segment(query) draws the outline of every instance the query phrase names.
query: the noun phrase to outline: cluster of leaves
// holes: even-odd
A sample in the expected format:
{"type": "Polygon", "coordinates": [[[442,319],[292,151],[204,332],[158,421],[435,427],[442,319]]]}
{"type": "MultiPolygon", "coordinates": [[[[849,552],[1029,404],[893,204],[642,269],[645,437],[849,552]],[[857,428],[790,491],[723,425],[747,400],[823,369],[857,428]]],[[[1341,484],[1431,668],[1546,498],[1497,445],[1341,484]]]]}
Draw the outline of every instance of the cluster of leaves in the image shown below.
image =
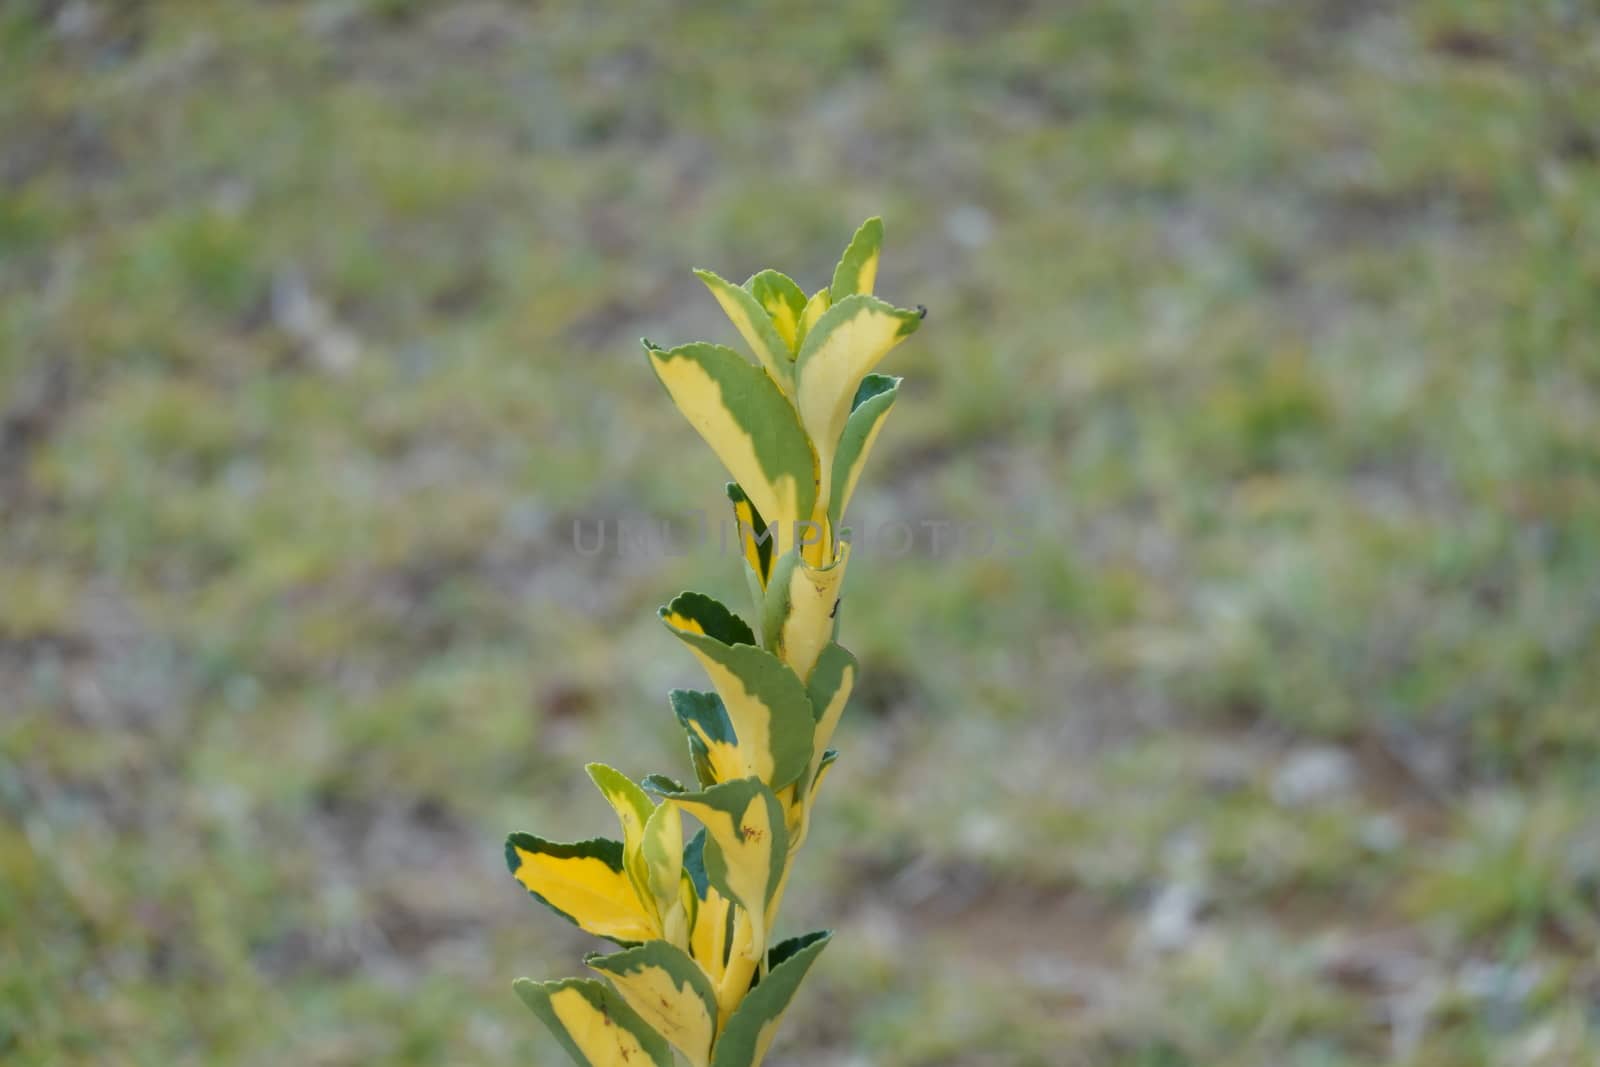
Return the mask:
{"type": "Polygon", "coordinates": [[[518,981],[515,988],[579,1063],[600,1067],[649,1063],[670,1067],[674,1047],[695,1067],[756,1067],[770,1045],[779,1017],[831,935],[821,931],[769,945],[793,858],[806,837],[812,805],[836,753],[828,745],[858,675],[856,660],[837,641],[839,592],[850,552],[841,519],[900,382],[871,372],[887,352],[919,325],[923,312],[892,307],[873,296],[883,225],[873,217],[859,228],[826,287],[809,297],[786,275],[766,269],[737,286],[708,271],[698,272],[756,356],[757,363],[726,347],[698,342],[667,349],[644,342],[651,365],[674,401],[736,479],[728,484],[761,636],[729,608],[702,593],[684,592],[660,610],[662,621],[705,667],[712,691],[673,690],[670,705],[688,736],[696,789],[656,774],[637,783],[605,764],[589,764],[589,774],[619,816],[623,839],[557,843],[524,832],[509,836],[506,853],[512,874],[532,895],[589,933],[615,941],[622,951],[585,960],[609,980],[518,981]],[[703,827],[686,844],[683,814],[703,827]]]}

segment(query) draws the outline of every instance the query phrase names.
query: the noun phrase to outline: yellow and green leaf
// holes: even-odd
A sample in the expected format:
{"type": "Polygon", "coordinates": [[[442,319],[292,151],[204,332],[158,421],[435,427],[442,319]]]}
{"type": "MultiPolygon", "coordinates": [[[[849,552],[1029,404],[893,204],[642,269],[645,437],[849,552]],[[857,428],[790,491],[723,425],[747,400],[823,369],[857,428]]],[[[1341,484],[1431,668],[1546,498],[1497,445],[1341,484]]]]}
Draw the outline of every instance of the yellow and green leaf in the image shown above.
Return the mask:
{"type": "Polygon", "coordinates": [[[644,828],[640,847],[645,877],[645,889],[655,906],[666,940],[682,945],[687,939],[687,928],[679,911],[681,907],[680,889],[684,843],[680,813],[675,807],[663,804],[654,809],[644,828]]]}
{"type": "MultiPolygon", "coordinates": [[[[716,693],[676,689],[668,694],[675,714],[688,736],[692,763],[698,784],[703,788],[725,781],[747,776],[746,763],[738,751],[738,740],[722,700],[716,693]]],[[[658,790],[664,792],[683,791],[679,790],[658,790]]]]}
{"type": "Polygon", "coordinates": [[[766,650],[754,645],[749,628],[721,604],[704,595],[683,593],[659,612],[671,631],[690,648],[703,665],[720,697],[733,737],[733,752],[728,752],[707,719],[703,737],[692,723],[685,723],[692,736],[699,736],[707,751],[706,767],[722,781],[735,765],[743,772],[736,777],[754,776],[780,789],[799,778],[811,762],[814,718],[804,684],[790,667],[766,650]]]}
{"type": "Polygon", "coordinates": [[[831,305],[830,294],[828,288],[823,288],[812,295],[807,302],[801,316],[796,338],[796,348],[797,352],[810,330],[831,305]]]}
{"type": "Polygon", "coordinates": [[[508,837],[505,851],[508,866],[513,876],[537,899],[585,931],[626,945],[655,938],[660,933],[655,916],[646,908],[624,868],[622,843],[603,838],[571,843],[550,842],[528,833],[514,833],[508,837]]]}
{"type": "Polygon", "coordinates": [[[829,526],[835,530],[840,528],[845,510],[859,481],[872,447],[896,398],[901,379],[885,375],[869,374],[862,380],[854,398],[839,441],[833,462],[828,509],[829,526]]]}
{"type": "Polygon", "coordinates": [[[815,780],[836,727],[841,719],[859,671],[858,663],[852,653],[836,642],[823,649],[806,687],[815,717],[813,740],[814,757],[805,781],[815,780]]]}
{"type": "Polygon", "coordinates": [[[821,651],[833,638],[836,630],[839,595],[850,551],[849,542],[840,542],[833,562],[823,567],[813,567],[798,550],[786,553],[775,566],[764,593],[762,629],[766,647],[790,666],[803,681],[809,677],[821,651]]]}
{"type": "Polygon", "coordinates": [[[736,533],[740,540],[741,551],[747,564],[757,577],[760,589],[765,589],[772,564],[774,531],[767,524],[743,490],[734,481],[726,485],[727,494],[734,507],[736,526],[736,533]]]}
{"type": "Polygon", "coordinates": [[[655,811],[656,805],[640,787],[625,775],[606,765],[597,762],[586,765],[586,769],[592,780],[616,812],[623,834],[623,866],[641,899],[650,900],[644,858],[641,851],[645,825],[655,811]]]}
{"type": "Polygon", "coordinates": [[[787,357],[792,360],[797,349],[799,325],[807,304],[807,298],[795,282],[780,272],[768,269],[752,276],[743,286],[757,301],[766,312],[775,330],[787,347],[787,357]]]}
{"type": "Polygon", "coordinates": [[[659,611],[660,616],[675,631],[704,635],[726,645],[753,645],[757,643],[753,630],[733,611],[709,595],[687,591],[680,594],[659,611]]]}
{"type": "Polygon", "coordinates": [[[700,821],[708,834],[704,852],[704,868],[708,884],[743,908],[752,926],[752,944],[759,950],[765,943],[767,908],[780,883],[787,860],[787,832],[783,810],[772,790],[754,777],[725,782],[699,792],[670,795],[666,799],[700,821]]]}
{"type": "MultiPolygon", "coordinates": [[[[914,310],[898,309],[874,297],[860,293],[835,302],[808,333],[796,360],[796,404],[801,424],[815,450],[821,482],[816,499],[823,504],[832,505],[834,463],[844,428],[861,383],[888,351],[920,326],[921,314],[914,310]]],[[[741,477],[740,482],[749,491],[750,487],[741,477]]]]}
{"type": "Polygon", "coordinates": [[[836,304],[848,296],[873,293],[885,228],[880,217],[866,219],[853,236],[835,269],[830,287],[831,301],[836,304]]]}
{"type": "Polygon", "coordinates": [[[830,644],[821,654],[807,686],[816,718],[813,739],[814,753],[812,763],[805,775],[780,795],[786,807],[791,849],[798,849],[807,835],[810,811],[815,801],[816,790],[837,752],[827,747],[847,704],[858,668],[854,657],[839,644],[830,644]]]}
{"type": "Polygon", "coordinates": [[[695,274],[709,289],[741,336],[750,347],[768,375],[785,392],[790,391],[793,380],[793,352],[759,298],[746,288],[735,285],[708,270],[695,270],[695,274]]]}
{"type": "Polygon", "coordinates": [[[798,938],[790,939],[773,948],[769,955],[767,972],[746,996],[727,1022],[717,1040],[711,1067],[759,1067],[771,1045],[783,1014],[791,1002],[800,983],[831,938],[831,931],[818,931],[798,938]]]}
{"type": "Polygon", "coordinates": [[[523,978],[514,982],[514,989],[527,1006],[544,1021],[575,1062],[585,1067],[675,1067],[669,1044],[630,1007],[620,993],[595,980],[575,979],[541,982],[523,978]]]}
{"type": "Polygon", "coordinates": [[[720,984],[726,969],[732,937],[735,912],[731,901],[711,885],[705,867],[706,830],[701,829],[686,847],[684,853],[684,878],[692,905],[690,951],[693,958],[706,972],[714,986],[720,984]]]}
{"type": "Polygon", "coordinates": [[[613,954],[586,958],[587,965],[605,975],[640,1018],[684,1055],[692,1067],[707,1067],[718,1019],[717,995],[706,974],[684,951],[663,941],[656,941],[613,954]]]}
{"type": "Polygon", "coordinates": [[[773,379],[730,349],[700,342],[666,350],[647,346],[651,364],[676,405],[707,443],[767,522],[774,525],[779,546],[795,539],[796,524],[811,520],[816,502],[817,476],[816,457],[790,403],[773,379]]]}

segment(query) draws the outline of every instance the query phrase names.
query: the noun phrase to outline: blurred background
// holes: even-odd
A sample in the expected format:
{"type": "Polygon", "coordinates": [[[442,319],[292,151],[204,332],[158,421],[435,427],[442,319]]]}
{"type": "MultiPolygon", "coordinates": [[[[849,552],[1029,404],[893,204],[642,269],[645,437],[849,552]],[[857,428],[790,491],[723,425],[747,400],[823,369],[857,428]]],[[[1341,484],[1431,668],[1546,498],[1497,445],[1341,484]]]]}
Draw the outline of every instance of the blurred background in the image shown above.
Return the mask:
{"type": "Polygon", "coordinates": [[[1022,552],[861,552],[850,570],[842,637],[866,666],[784,925],[840,931],[786,1021],[774,1065],[1580,1066],[1600,1058],[1600,10],[1583,0],[1267,0],[593,5],[336,0],[228,3],[9,0],[0,13],[0,1059],[8,1065],[558,1065],[563,1055],[509,991],[512,977],[575,975],[590,941],[527,898],[503,870],[502,835],[515,828],[570,840],[612,830],[581,764],[688,773],[663,691],[701,679],[653,609],[691,585],[743,605],[743,574],[730,558],[574,552],[571,523],[723,510],[723,473],[653,380],[636,340],[738,342],[690,266],[737,278],[770,265],[817,289],[860,219],[882,213],[889,229],[879,292],[931,315],[883,368],[908,378],[852,517],[1002,521],[1027,533],[1022,552]]]}

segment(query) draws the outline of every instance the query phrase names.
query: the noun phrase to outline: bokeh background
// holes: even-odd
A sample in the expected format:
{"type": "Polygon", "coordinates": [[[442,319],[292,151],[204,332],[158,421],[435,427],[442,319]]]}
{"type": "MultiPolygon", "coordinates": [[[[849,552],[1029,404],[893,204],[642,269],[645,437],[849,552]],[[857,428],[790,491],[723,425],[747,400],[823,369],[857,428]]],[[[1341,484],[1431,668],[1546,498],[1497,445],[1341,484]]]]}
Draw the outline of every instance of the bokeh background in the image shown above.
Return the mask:
{"type": "Polygon", "coordinates": [[[786,1021],[774,1065],[1580,1066],[1600,1059],[1600,9],[1582,0],[1238,0],[787,4],[6,2],[0,11],[0,1060],[9,1065],[557,1065],[562,1055],[509,991],[512,977],[577,974],[588,940],[529,900],[504,872],[499,842],[513,828],[572,838],[608,832],[611,816],[580,767],[598,757],[634,774],[686,771],[663,690],[699,679],[652,609],[689,585],[742,604],[743,578],[731,559],[574,553],[571,522],[722,509],[722,471],[663,396],[636,343],[737,338],[688,269],[784,269],[814,290],[860,219],[881,212],[889,228],[880,292],[932,313],[886,368],[908,379],[854,510],[856,520],[992,519],[1030,531],[1022,553],[860,553],[849,576],[843,636],[867,668],[784,920],[841,931],[786,1021]]]}

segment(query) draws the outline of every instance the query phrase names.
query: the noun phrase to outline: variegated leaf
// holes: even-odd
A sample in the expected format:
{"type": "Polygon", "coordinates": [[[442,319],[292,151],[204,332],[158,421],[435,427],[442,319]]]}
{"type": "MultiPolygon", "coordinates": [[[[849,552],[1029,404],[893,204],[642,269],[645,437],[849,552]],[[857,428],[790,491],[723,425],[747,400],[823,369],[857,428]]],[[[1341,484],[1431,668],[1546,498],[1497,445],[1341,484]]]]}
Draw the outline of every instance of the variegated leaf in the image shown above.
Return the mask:
{"type": "Polygon", "coordinates": [[[873,293],[885,228],[880,217],[872,217],[865,221],[855,233],[835,269],[830,287],[831,302],[837,303],[848,296],[873,293]]]}
{"type": "MultiPolygon", "coordinates": [[[[754,637],[740,620],[719,603],[701,594],[682,594],[660,610],[669,629],[688,646],[704,666],[720,697],[733,731],[736,761],[743,771],[780,789],[799,778],[811,761],[813,716],[805,687],[794,671],[771,653],[745,641],[754,637]]],[[[714,747],[710,739],[702,739],[709,751],[714,747]]]]}
{"type": "Polygon", "coordinates": [[[705,867],[706,831],[702,828],[684,849],[684,878],[693,901],[690,941],[690,954],[706,972],[714,985],[720,984],[727,966],[736,910],[730,901],[711,885],[705,867]]]}
{"type": "Polygon", "coordinates": [[[796,360],[796,405],[802,426],[815,449],[821,481],[817,499],[831,505],[835,459],[846,422],[861,382],[891,348],[921,325],[919,311],[898,309],[869,295],[854,295],[835,302],[808,333],[796,360]]]}
{"type": "Polygon", "coordinates": [[[726,347],[696,342],[668,350],[647,346],[650,361],[665,389],[693,427],[703,437],[767,522],[775,526],[777,547],[795,542],[797,525],[812,520],[816,502],[817,475],[816,456],[787,398],[769,375],[726,347]]]}
{"type": "Polygon", "coordinates": [[[708,883],[743,908],[751,924],[753,945],[764,946],[768,905],[781,882],[787,859],[787,832],[782,807],[771,789],[753,777],[722,783],[700,792],[676,794],[665,798],[702,822],[708,836],[703,856],[708,883]]]}
{"type": "Polygon", "coordinates": [[[748,624],[730,609],[709,595],[690,591],[678,594],[668,605],[659,610],[660,615],[673,630],[704,635],[726,645],[756,645],[755,634],[748,624]]]}
{"type": "Polygon", "coordinates": [[[833,640],[837,626],[837,606],[850,551],[849,542],[839,542],[834,562],[822,567],[813,567],[798,550],[786,553],[775,566],[764,593],[762,626],[766,647],[790,666],[802,680],[808,678],[822,649],[833,640]]]}
{"type": "Polygon", "coordinates": [[[711,1067],[759,1067],[771,1045],[783,1014],[791,1002],[799,984],[831,938],[831,932],[821,931],[783,942],[769,953],[767,973],[746,996],[727,1022],[717,1040],[711,1067]]]}
{"type": "Polygon", "coordinates": [[[823,650],[808,682],[808,695],[814,711],[813,760],[805,780],[814,782],[833,735],[846,707],[859,670],[855,656],[842,646],[834,642],[823,650]]]}
{"type": "Polygon", "coordinates": [[[654,809],[644,828],[641,843],[646,892],[655,906],[665,939],[677,945],[686,944],[687,926],[682,914],[679,895],[682,867],[683,834],[680,814],[676,808],[663,804],[654,809]]]}
{"type": "Polygon", "coordinates": [[[771,379],[785,392],[790,391],[793,380],[793,352],[757,296],[748,289],[734,284],[708,270],[695,270],[695,274],[709,289],[741,336],[750,347],[771,379]]]}
{"type": "Polygon", "coordinates": [[[595,784],[616,812],[623,834],[623,866],[641,899],[649,900],[644,858],[641,851],[645,824],[657,806],[639,786],[620,772],[596,761],[587,765],[586,770],[595,784]]]}
{"type": "Polygon", "coordinates": [[[680,689],[669,692],[669,698],[675,714],[688,736],[692,761],[698,783],[702,788],[749,775],[744,758],[739,754],[737,737],[722,700],[716,693],[680,689]]]}
{"type": "Polygon", "coordinates": [[[796,346],[797,352],[810,330],[821,317],[831,304],[829,289],[825,287],[812,295],[809,299],[802,313],[796,339],[796,346]]]}
{"type": "Polygon", "coordinates": [[[776,270],[764,270],[748,279],[743,286],[756,299],[768,316],[775,330],[787,347],[787,357],[792,360],[796,351],[799,325],[808,301],[803,292],[794,281],[776,270]]]}
{"type": "Polygon", "coordinates": [[[666,1041],[630,1008],[620,993],[595,980],[572,979],[541,983],[523,977],[514,983],[514,989],[529,1008],[543,1020],[577,1064],[587,1067],[674,1067],[673,1055],[666,1041]]]}
{"type": "Polygon", "coordinates": [[[719,1012],[715,990],[705,972],[684,951],[664,941],[656,941],[610,955],[587,957],[585,962],[610,980],[627,1003],[652,1029],[680,1051],[693,1067],[707,1067],[719,1012]]]}
{"type": "Polygon", "coordinates": [[[879,374],[869,374],[862,381],[856,392],[833,461],[828,513],[831,528],[837,531],[841,524],[844,513],[859,481],[872,447],[896,398],[901,379],[879,374]]]}
{"type": "Polygon", "coordinates": [[[769,526],[737,483],[731,482],[726,485],[726,492],[733,506],[741,551],[748,566],[758,576],[760,588],[765,589],[772,562],[774,530],[769,526]]]}
{"type": "Polygon", "coordinates": [[[585,931],[627,945],[659,936],[656,919],[644,904],[624,868],[622,843],[603,838],[571,843],[554,843],[523,832],[508,836],[505,853],[511,874],[537,899],[585,931]]]}

